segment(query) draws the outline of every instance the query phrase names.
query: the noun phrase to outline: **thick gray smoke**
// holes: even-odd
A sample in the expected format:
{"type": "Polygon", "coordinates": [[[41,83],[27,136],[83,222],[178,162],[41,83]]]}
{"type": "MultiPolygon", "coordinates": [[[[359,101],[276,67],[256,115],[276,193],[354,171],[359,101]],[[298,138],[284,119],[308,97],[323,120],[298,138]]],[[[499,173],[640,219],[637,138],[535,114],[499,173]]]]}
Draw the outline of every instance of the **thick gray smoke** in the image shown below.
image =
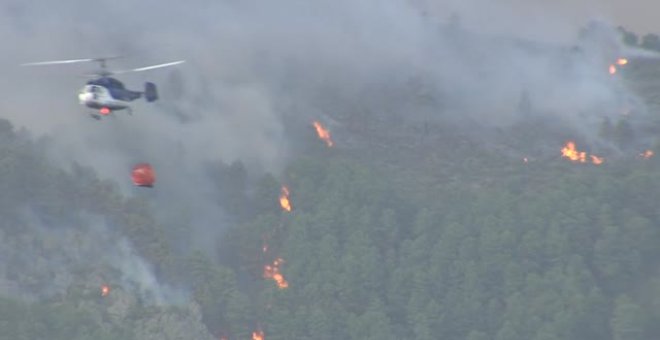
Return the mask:
{"type": "Polygon", "coordinates": [[[0,278],[7,279],[0,287],[0,296],[21,296],[27,299],[50,298],[65,295],[71,287],[77,287],[82,291],[91,291],[98,296],[102,285],[107,284],[114,290],[121,289],[139,298],[146,305],[185,305],[188,300],[186,293],[159,283],[149,265],[135,253],[127,240],[107,226],[101,217],[82,214],[76,214],[78,220],[67,225],[46,225],[32,209],[25,207],[19,216],[22,222],[20,231],[9,233],[0,233],[0,255],[5,260],[0,267],[0,278]]]}
{"type": "Polygon", "coordinates": [[[64,0],[56,2],[38,1],[4,1],[0,6],[0,36],[5,47],[0,59],[3,75],[0,81],[2,115],[40,135],[49,135],[53,140],[51,155],[65,165],[73,161],[94,167],[103,177],[115,179],[126,193],[147,196],[164,218],[190,215],[195,235],[211,242],[190,247],[207,247],[223,228],[225,216],[214,203],[205,166],[210,161],[243,161],[251,173],[280,172],[291,155],[290,146],[298,142],[286,133],[288,125],[309,123],[316,118],[326,122],[368,111],[370,120],[396,118],[408,125],[423,111],[425,119],[454,121],[459,117],[484,126],[507,126],[519,118],[516,107],[525,92],[538,113],[567,122],[589,136],[603,116],[615,114],[630,95],[623,85],[606,72],[620,45],[616,32],[603,33],[605,42],[591,46],[592,38],[578,39],[578,25],[567,25],[561,11],[539,4],[520,12],[515,2],[471,1],[410,2],[402,0],[343,0],[221,1],[193,0],[182,2],[142,1],[136,2],[64,0]],[[133,117],[121,112],[100,122],[87,117],[87,110],[77,105],[76,92],[86,79],[77,76],[94,69],[96,65],[65,65],[60,67],[18,68],[19,63],[55,59],[82,58],[117,54],[127,56],[109,65],[121,69],[186,58],[187,63],[175,68],[118,77],[131,89],[140,89],[145,79],[158,83],[162,100],[152,105],[140,100],[135,103],[133,117]],[[156,189],[140,191],[130,186],[130,168],[136,162],[151,162],[157,173],[156,189]],[[418,84],[434,101],[433,106],[420,109],[410,84],[418,84]],[[603,44],[615,46],[614,52],[601,48],[603,44]]]}

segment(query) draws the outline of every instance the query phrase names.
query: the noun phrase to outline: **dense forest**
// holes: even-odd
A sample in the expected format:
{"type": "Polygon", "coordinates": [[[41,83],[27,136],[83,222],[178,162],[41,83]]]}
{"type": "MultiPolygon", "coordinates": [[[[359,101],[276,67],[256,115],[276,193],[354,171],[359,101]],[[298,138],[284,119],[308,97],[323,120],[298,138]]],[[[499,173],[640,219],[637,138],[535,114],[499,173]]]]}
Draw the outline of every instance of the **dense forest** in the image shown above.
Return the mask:
{"type": "MultiPolygon", "coordinates": [[[[660,182],[657,161],[653,158],[596,167],[559,160],[545,164],[511,163],[506,175],[475,182],[469,175],[434,188],[407,178],[414,190],[400,190],[396,171],[378,169],[330,150],[317,150],[322,156],[301,158],[287,168],[285,182],[290,191],[291,213],[278,206],[282,185],[271,176],[264,177],[255,196],[233,195],[222,203],[229,207],[255,207],[239,215],[238,222],[217,245],[222,263],[218,265],[201,253],[183,259],[171,255],[157,223],[151,219],[147,202],[118,196],[111,183],[99,181],[89,169],[77,168],[71,173],[53,169],[39,154],[38,145],[13,132],[5,120],[3,130],[3,259],[3,280],[25,291],[42,291],[33,285],[54,284],[57,275],[44,266],[53,259],[19,258],[31,254],[63,257],[48,239],[40,239],[25,216],[16,215],[27,202],[52,233],[86,232],[90,222],[80,221],[80,212],[99,215],[112,226],[107,233],[126,235],[142,257],[152,262],[162,281],[188,286],[194,306],[154,307],[120,294],[123,282],[112,282],[109,296],[101,297],[101,278],[112,281],[112,269],[86,259],[66,258],[80,264],[61,264],[72,271],[70,284],[34,302],[5,296],[1,303],[4,339],[81,339],[176,338],[205,333],[194,324],[203,322],[213,335],[247,339],[259,327],[270,339],[342,338],[433,339],[647,339],[657,336],[660,277],[657,272],[660,215],[656,205],[660,182]],[[280,258],[279,271],[289,287],[280,289],[275,280],[264,280],[263,267],[280,258]]],[[[218,185],[233,182],[239,194],[245,177],[240,164],[220,167],[218,185]]],[[[460,161],[469,170],[480,159],[460,161]]]]}
{"type": "MultiPolygon", "coordinates": [[[[602,122],[600,136],[620,152],[603,155],[604,163],[581,162],[561,154],[565,140],[556,136],[549,122],[531,114],[515,126],[493,130],[487,144],[460,130],[458,121],[439,126],[424,123],[413,130],[397,134],[377,122],[351,128],[339,135],[317,135],[310,123],[302,137],[306,142],[281,174],[262,173],[253,178],[240,161],[207,164],[217,196],[217,207],[231,214],[231,227],[217,240],[215,253],[179,250],[169,224],[157,218],[157,208],[142,190],[123,194],[114,179],[103,179],[84,163],[61,169],[46,154],[48,139],[38,139],[4,119],[0,121],[0,339],[299,339],[644,340],[660,338],[660,181],[657,139],[640,148],[634,117],[602,122]]],[[[655,132],[657,120],[646,123],[644,133],[655,132]]],[[[653,44],[648,37],[641,44],[653,44]]]]}

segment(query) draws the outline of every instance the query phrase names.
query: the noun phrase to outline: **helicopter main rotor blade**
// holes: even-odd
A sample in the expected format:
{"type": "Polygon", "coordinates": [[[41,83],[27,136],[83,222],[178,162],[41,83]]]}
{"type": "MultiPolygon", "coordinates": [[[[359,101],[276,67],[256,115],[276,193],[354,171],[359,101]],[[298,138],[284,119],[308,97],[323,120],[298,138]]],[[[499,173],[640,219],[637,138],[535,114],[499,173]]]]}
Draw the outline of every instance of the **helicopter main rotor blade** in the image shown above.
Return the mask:
{"type": "Polygon", "coordinates": [[[34,62],[21,64],[21,66],[36,66],[47,65],[68,64],[84,62],[99,62],[104,66],[105,61],[115,59],[122,58],[118,55],[116,56],[103,57],[91,58],[74,59],[66,60],[56,60],[50,61],[34,62]]]}
{"type": "Polygon", "coordinates": [[[89,62],[97,60],[97,59],[92,58],[88,58],[86,59],[82,59],[60,60],[52,61],[34,62],[21,64],[21,66],[33,66],[48,65],[63,64],[67,64],[83,62],[89,62]]]}
{"type": "Polygon", "coordinates": [[[110,71],[114,74],[117,74],[134,72],[138,72],[150,70],[160,68],[172,66],[180,64],[185,62],[185,60],[180,60],[178,61],[171,62],[160,64],[154,65],[138,68],[126,70],[110,71]]]}

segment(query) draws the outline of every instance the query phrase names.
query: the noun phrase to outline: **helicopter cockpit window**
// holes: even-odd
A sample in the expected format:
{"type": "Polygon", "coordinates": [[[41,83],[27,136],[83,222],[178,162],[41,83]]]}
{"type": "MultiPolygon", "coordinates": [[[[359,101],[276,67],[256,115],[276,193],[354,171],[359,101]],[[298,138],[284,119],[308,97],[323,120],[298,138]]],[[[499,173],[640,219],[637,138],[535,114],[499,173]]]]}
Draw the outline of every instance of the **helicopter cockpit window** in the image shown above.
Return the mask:
{"type": "Polygon", "coordinates": [[[107,78],[108,85],[113,88],[123,89],[124,87],[122,83],[117,80],[113,78],[107,78]]]}

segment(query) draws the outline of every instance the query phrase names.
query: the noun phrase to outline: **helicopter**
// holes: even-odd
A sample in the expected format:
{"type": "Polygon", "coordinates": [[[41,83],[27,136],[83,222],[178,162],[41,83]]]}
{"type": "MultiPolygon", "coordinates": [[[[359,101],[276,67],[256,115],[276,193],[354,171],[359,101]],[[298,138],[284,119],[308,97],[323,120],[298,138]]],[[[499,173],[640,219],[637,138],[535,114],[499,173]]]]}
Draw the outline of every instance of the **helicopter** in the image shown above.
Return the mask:
{"type": "Polygon", "coordinates": [[[89,114],[95,119],[100,120],[102,116],[109,116],[112,112],[126,109],[129,114],[132,114],[132,109],[129,103],[143,96],[147,102],[155,102],[158,98],[157,86],[151,82],[145,82],[144,91],[136,91],[127,89],[122,82],[111,76],[117,74],[146,71],[154,69],[177,65],[185,62],[185,60],[176,61],[160,64],[125,70],[108,70],[106,66],[106,61],[112,59],[116,59],[120,57],[104,57],[102,58],[92,58],[48,61],[25,63],[20,66],[34,66],[78,63],[89,62],[98,62],[100,67],[99,71],[86,75],[93,78],[87,82],[78,92],[79,103],[84,106],[98,111],[98,113],[89,114]]]}

